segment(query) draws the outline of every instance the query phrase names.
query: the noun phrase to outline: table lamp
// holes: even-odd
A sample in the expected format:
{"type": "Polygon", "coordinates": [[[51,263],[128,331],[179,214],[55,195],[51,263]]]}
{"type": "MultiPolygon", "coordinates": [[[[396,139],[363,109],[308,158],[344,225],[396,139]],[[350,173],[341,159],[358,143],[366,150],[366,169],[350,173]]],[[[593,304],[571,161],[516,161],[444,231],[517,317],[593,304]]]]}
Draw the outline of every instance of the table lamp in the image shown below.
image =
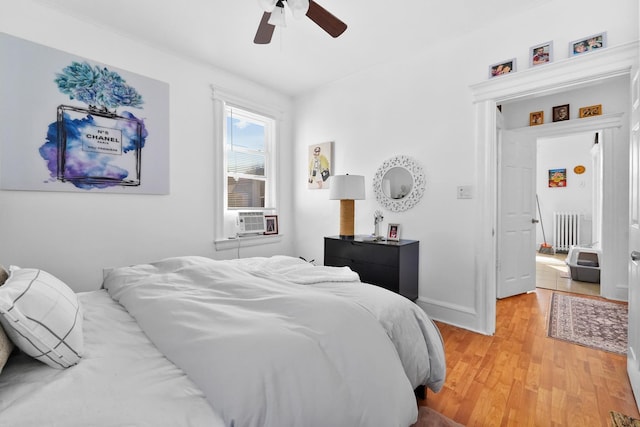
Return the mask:
{"type": "Polygon", "coordinates": [[[345,174],[347,175],[339,175],[331,176],[330,181],[330,186],[329,199],[334,200],[340,200],[340,238],[354,239],[354,226],[355,200],[361,200],[365,199],[364,176],[345,174]]]}

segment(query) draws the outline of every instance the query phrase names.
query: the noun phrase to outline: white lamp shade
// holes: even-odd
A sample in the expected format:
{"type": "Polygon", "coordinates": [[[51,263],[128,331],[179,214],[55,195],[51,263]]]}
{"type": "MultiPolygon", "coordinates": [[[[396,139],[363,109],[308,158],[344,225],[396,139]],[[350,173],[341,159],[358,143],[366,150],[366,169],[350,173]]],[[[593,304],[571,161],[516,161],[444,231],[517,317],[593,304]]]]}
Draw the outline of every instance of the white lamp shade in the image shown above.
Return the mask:
{"type": "Polygon", "coordinates": [[[329,199],[334,200],[361,200],[365,199],[365,191],[364,176],[356,175],[350,175],[339,175],[331,176],[329,182],[330,186],[329,199]]]}

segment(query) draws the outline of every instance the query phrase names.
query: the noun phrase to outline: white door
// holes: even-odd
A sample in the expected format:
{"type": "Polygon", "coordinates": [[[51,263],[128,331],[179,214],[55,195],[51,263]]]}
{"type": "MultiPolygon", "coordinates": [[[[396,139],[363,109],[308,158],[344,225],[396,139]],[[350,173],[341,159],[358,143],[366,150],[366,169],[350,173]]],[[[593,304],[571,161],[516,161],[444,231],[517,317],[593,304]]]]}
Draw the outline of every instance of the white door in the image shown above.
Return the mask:
{"type": "Polygon", "coordinates": [[[630,185],[630,216],[629,239],[630,252],[629,263],[629,288],[628,347],[627,370],[638,407],[640,408],[640,92],[640,80],[639,73],[636,73],[633,79],[632,88],[632,96],[633,104],[631,118],[632,128],[631,132],[630,173],[631,180],[630,185]]]}
{"type": "Polygon", "coordinates": [[[506,130],[498,131],[499,169],[499,191],[498,200],[499,208],[497,250],[497,298],[503,298],[535,290],[536,285],[535,266],[536,225],[537,221],[535,201],[536,139],[529,135],[506,130]]]}

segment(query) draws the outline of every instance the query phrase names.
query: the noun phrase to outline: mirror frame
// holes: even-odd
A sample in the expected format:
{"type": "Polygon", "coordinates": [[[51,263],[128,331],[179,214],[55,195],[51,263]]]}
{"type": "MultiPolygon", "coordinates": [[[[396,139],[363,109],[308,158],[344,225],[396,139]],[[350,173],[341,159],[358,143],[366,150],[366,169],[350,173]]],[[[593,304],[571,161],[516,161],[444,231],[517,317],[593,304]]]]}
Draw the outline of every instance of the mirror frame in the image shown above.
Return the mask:
{"type": "Polygon", "coordinates": [[[400,212],[408,210],[417,204],[423,195],[426,183],[425,176],[422,168],[418,163],[408,156],[400,155],[386,160],[378,169],[374,178],[373,186],[377,201],[384,207],[393,212],[400,212]],[[392,199],[384,194],[382,186],[382,182],[383,178],[388,171],[396,167],[401,167],[409,172],[413,180],[412,187],[409,193],[401,199],[392,199]]]}

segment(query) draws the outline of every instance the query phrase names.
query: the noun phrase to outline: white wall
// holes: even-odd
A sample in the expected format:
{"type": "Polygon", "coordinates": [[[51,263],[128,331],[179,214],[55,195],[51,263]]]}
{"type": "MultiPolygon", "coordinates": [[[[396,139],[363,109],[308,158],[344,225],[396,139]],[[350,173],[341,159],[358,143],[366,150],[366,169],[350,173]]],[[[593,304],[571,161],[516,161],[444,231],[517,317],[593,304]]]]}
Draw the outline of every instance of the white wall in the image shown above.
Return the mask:
{"type": "MultiPolygon", "coordinates": [[[[592,203],[593,180],[594,173],[592,165],[591,149],[594,143],[595,133],[586,133],[554,138],[539,138],[537,145],[537,171],[536,184],[541,214],[540,218],[544,227],[546,243],[554,244],[554,231],[553,212],[574,212],[580,214],[580,245],[586,245],[593,243],[591,239],[592,203]],[[552,187],[548,186],[550,169],[567,169],[567,187],[552,187]],[[582,174],[576,174],[573,168],[579,164],[586,168],[582,174]]],[[[544,241],[542,227],[537,226],[537,247],[544,241]]]]}
{"type": "MultiPolygon", "coordinates": [[[[527,68],[529,47],[553,39],[556,49],[556,60],[567,58],[569,41],[607,30],[610,46],[638,39],[637,0],[616,1],[616,7],[605,7],[594,0],[557,0],[544,3],[502,22],[488,22],[484,29],[439,46],[429,46],[412,58],[381,65],[323,87],[296,100],[295,155],[296,164],[294,190],[296,218],[296,242],[300,255],[322,260],[323,236],[337,234],[339,208],[337,202],[329,201],[326,191],[311,191],[306,188],[304,168],[308,145],[329,140],[335,141],[335,168],[337,173],[363,174],[370,186],[375,172],[385,159],[400,154],[411,156],[423,166],[427,180],[425,195],[416,207],[405,213],[385,212],[385,221],[402,223],[404,237],[420,240],[420,301],[447,309],[449,314],[436,316],[443,320],[473,329],[478,328],[480,314],[476,312],[476,274],[477,270],[473,224],[480,207],[479,199],[464,200],[456,199],[456,186],[477,184],[476,172],[474,114],[469,86],[487,79],[489,64],[516,57],[519,69],[527,68]]],[[[379,207],[370,190],[366,200],[356,202],[356,233],[370,233],[373,227],[372,214],[379,207]]]]}
{"type": "MultiPolygon", "coordinates": [[[[210,88],[213,84],[250,101],[284,111],[285,117],[280,164],[291,164],[291,102],[289,98],[210,66],[194,63],[68,16],[28,0],[3,0],[0,16],[0,31],[35,42],[169,83],[170,87],[170,194],[166,196],[131,195],[119,194],[0,191],[0,263],[43,268],[65,281],[76,290],[98,288],[101,284],[101,268],[150,261],[165,257],[183,255],[201,255],[216,258],[229,258],[237,256],[237,250],[216,252],[214,248],[214,201],[213,140],[213,107],[210,88]]],[[[280,177],[282,183],[280,227],[284,235],[281,243],[241,249],[241,256],[291,253],[291,244],[289,223],[291,216],[290,186],[291,176],[289,168],[283,168],[280,177]]]]}

